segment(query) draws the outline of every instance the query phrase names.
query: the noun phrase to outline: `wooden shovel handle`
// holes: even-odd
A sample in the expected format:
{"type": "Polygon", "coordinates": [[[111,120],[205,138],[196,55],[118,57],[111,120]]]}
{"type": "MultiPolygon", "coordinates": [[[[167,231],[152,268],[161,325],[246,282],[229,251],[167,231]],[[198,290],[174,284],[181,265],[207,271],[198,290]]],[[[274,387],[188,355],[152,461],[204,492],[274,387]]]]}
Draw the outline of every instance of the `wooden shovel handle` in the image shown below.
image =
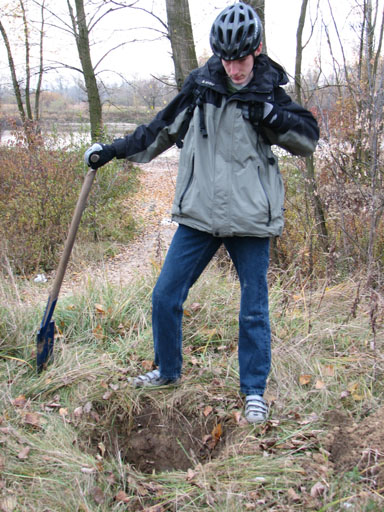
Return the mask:
{"type": "Polygon", "coordinates": [[[85,177],[79,197],[77,202],[68,233],[63,252],[61,256],[54,281],[52,286],[46,311],[49,312],[51,305],[57,300],[65,273],[75,240],[78,229],[85,206],[97,171],[90,168],[85,177]]]}

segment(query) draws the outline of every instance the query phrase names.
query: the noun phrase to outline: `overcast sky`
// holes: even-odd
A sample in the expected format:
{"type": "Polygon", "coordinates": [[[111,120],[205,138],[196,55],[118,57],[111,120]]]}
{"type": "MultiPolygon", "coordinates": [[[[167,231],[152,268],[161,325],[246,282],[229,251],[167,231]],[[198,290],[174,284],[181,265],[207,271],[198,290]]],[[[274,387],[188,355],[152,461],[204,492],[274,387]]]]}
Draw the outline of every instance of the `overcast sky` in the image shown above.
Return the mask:
{"type": "MultiPolygon", "coordinates": [[[[293,75],[296,44],[296,33],[302,0],[266,0],[266,33],[268,53],[272,58],[284,66],[293,75]]],[[[173,72],[169,43],[165,40],[152,43],[137,43],[127,46],[121,52],[117,52],[111,61],[126,76],[137,74],[143,75],[169,73],[173,72]]],[[[209,45],[209,33],[212,23],[221,10],[234,2],[230,0],[189,0],[195,43],[198,57],[206,52],[211,53],[209,45]]],[[[338,21],[341,33],[347,42],[350,37],[350,16],[351,9],[355,4],[355,0],[339,0],[331,4],[338,21]]],[[[130,11],[119,13],[116,30],[137,26],[153,26],[153,28],[161,28],[157,22],[149,17],[137,11],[130,11]]],[[[304,54],[304,65],[311,66],[323,45],[323,53],[328,53],[325,42],[321,43],[321,34],[318,30],[313,36],[310,44],[304,54]]],[[[165,18],[165,0],[140,0],[149,7],[153,5],[156,13],[165,18]]],[[[306,33],[309,34],[311,24],[310,20],[315,18],[318,0],[310,0],[307,15],[306,33]]],[[[335,39],[328,11],[328,0],[321,0],[321,11],[335,39]]],[[[132,36],[140,37],[145,31],[133,31],[132,36]]],[[[154,33],[146,33],[152,38],[154,33]]],[[[347,44],[347,54],[350,49],[347,44]]],[[[320,21],[317,26],[322,26],[320,21]]],[[[105,27],[106,33],[109,27],[105,27]]]]}
{"type": "MultiPolygon", "coordinates": [[[[143,43],[137,42],[127,45],[122,49],[112,53],[97,69],[110,71],[103,73],[103,78],[109,82],[113,81],[120,82],[120,78],[112,72],[120,73],[128,79],[135,76],[148,77],[152,74],[157,75],[169,75],[173,73],[173,68],[169,42],[165,38],[152,42],[143,43]]],[[[271,57],[285,67],[291,75],[294,71],[294,64],[297,27],[302,0],[266,0],[266,32],[268,52],[271,57]]],[[[95,44],[92,48],[93,64],[111,47],[122,41],[156,37],[157,33],[139,27],[150,27],[158,30],[162,30],[162,25],[149,15],[136,10],[126,9],[107,16],[92,33],[95,44]]],[[[195,42],[198,57],[209,51],[209,33],[212,23],[219,12],[228,5],[232,4],[232,0],[189,0],[195,42]]],[[[45,60],[54,59],[61,60],[71,64],[78,65],[77,51],[72,37],[66,36],[64,32],[54,28],[49,28],[45,45],[45,60]]],[[[358,0],[338,0],[331,3],[338,21],[339,30],[343,38],[347,57],[352,55],[353,48],[350,42],[352,38],[350,12],[358,0]]],[[[327,46],[319,30],[313,36],[310,44],[306,49],[304,55],[304,70],[310,68],[322,49],[324,55],[328,54],[327,46]]],[[[165,20],[165,0],[140,0],[139,5],[154,10],[155,14],[165,20]]],[[[4,84],[4,77],[9,76],[6,54],[1,40],[0,44],[0,79],[4,84]]],[[[62,0],[50,0],[53,12],[63,18],[67,18],[66,2],[62,0]]],[[[318,0],[310,0],[305,33],[309,34],[310,19],[315,17],[318,0]]],[[[332,30],[332,25],[328,12],[328,0],[320,0],[322,16],[332,30]]],[[[331,35],[336,49],[338,45],[336,34],[331,30],[331,35]]],[[[5,5],[6,0],[0,0],[0,5],[5,5]]],[[[65,75],[61,70],[56,76],[65,75]]],[[[323,27],[320,19],[317,27],[323,27]]],[[[11,31],[10,38],[15,35],[11,31]]],[[[21,67],[25,66],[21,60],[21,67]]],[[[384,0],[380,0],[381,6],[384,0]]]]}

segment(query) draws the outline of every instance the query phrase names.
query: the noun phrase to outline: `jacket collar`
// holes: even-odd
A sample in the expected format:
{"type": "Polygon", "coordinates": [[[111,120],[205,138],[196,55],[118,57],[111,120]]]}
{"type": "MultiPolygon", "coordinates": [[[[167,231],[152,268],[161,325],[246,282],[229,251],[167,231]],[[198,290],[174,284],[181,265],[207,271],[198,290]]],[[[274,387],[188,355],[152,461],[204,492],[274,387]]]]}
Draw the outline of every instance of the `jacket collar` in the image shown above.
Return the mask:
{"type": "MultiPolygon", "coordinates": [[[[283,68],[266,55],[262,54],[255,59],[255,64],[253,70],[253,77],[244,91],[240,90],[237,94],[243,94],[248,95],[247,93],[266,95],[270,94],[274,88],[288,83],[288,78],[283,68]]],[[[198,70],[196,81],[199,84],[213,89],[222,94],[228,95],[226,80],[226,75],[220,59],[216,56],[212,56],[203,67],[198,70]]]]}

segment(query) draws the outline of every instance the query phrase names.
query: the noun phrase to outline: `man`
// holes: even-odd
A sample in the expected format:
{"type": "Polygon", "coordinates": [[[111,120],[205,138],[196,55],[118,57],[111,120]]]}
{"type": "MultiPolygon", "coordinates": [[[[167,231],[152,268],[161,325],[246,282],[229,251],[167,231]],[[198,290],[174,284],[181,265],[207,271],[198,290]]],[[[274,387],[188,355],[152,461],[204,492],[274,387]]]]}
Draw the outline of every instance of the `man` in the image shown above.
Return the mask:
{"type": "Polygon", "coordinates": [[[214,54],[204,66],[192,72],[178,95],[149,125],[138,127],[133,134],[116,140],[111,145],[95,144],[85,153],[86,163],[96,168],[106,163],[114,157],[125,158],[135,162],[147,162],[177,142],[180,147],[183,138],[172,216],[179,226],[175,234],[153,293],[152,318],[156,369],[131,380],[134,386],[161,386],[178,383],[182,368],[182,328],[183,304],[191,287],[223,242],[238,272],[241,288],[238,352],[240,375],[240,391],[245,394],[245,417],[251,423],[263,422],[267,417],[268,408],[263,396],[271,362],[267,277],[270,237],[280,235],[283,227],[283,185],[276,157],[271,150],[271,144],[276,144],[296,155],[308,156],[314,151],[319,135],[318,126],[311,113],[293,102],[281,87],[288,81],[284,70],[262,53],[262,28],[260,20],[251,7],[241,2],[224,9],[214,22],[210,34],[210,43],[214,54]]]}

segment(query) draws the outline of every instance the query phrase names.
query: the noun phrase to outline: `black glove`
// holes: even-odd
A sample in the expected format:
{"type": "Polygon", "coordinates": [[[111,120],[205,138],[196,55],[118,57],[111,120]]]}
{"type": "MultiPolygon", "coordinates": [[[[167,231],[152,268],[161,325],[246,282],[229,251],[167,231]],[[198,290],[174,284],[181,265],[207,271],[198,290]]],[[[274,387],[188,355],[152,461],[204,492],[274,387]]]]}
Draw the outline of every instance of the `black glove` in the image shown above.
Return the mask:
{"type": "Polygon", "coordinates": [[[283,111],[276,104],[264,103],[264,107],[263,124],[268,127],[274,130],[279,132],[283,132],[287,131],[288,127],[283,127],[284,118],[283,111]]]}
{"type": "Polygon", "coordinates": [[[84,155],[84,159],[87,166],[91,167],[93,169],[97,169],[107,163],[111,160],[116,156],[116,148],[112,145],[107,145],[98,143],[94,143],[91,147],[87,149],[84,155]]]}

